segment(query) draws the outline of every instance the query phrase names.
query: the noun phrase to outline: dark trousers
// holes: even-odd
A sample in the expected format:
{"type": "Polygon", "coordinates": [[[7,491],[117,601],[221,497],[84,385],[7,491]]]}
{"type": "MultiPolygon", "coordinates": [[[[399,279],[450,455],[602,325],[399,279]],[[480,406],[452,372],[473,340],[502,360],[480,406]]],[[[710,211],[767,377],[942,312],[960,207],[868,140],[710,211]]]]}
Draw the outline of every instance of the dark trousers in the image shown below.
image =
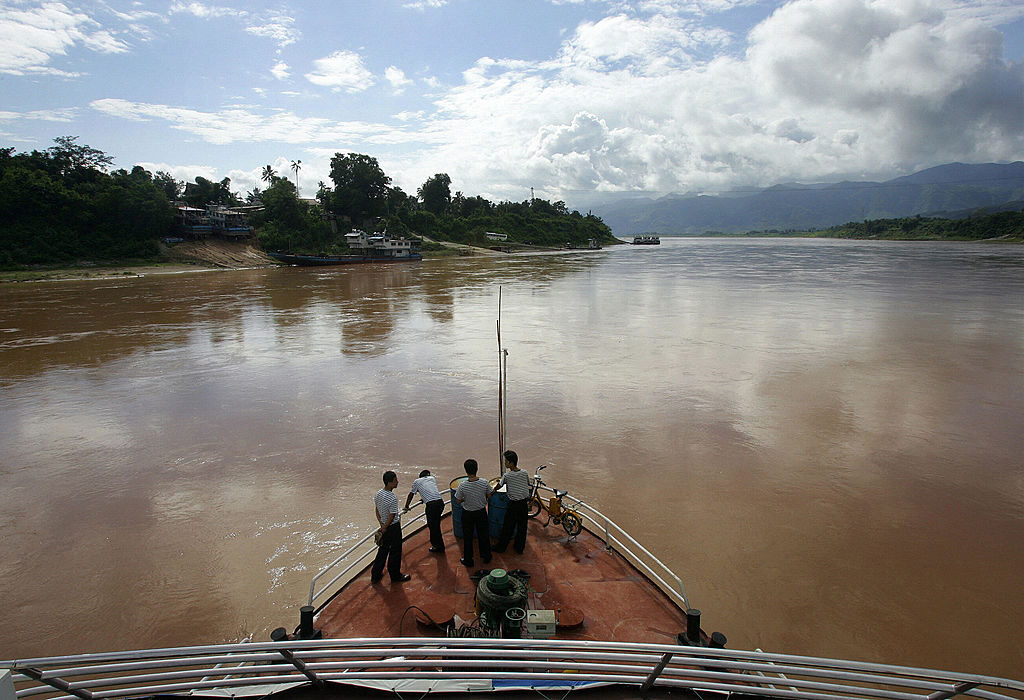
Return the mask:
{"type": "Polygon", "coordinates": [[[401,524],[393,523],[384,531],[371,571],[371,579],[380,579],[383,575],[385,561],[390,576],[393,581],[401,576],[402,540],[401,524]]]}
{"type": "Polygon", "coordinates": [[[445,546],[441,530],[441,518],[444,508],[444,502],[441,498],[437,500],[430,501],[425,504],[426,520],[430,536],[430,540],[432,547],[443,551],[445,546]]]}
{"type": "Polygon", "coordinates": [[[515,531],[514,548],[520,554],[524,551],[526,542],[528,505],[529,499],[523,499],[518,501],[509,501],[506,512],[500,537],[496,549],[501,552],[506,549],[510,540],[515,531]]]}
{"type": "Polygon", "coordinates": [[[472,564],[474,560],[474,551],[473,540],[477,540],[481,556],[486,564],[491,558],[489,526],[486,508],[475,511],[463,510],[462,517],[464,552],[463,558],[466,564],[472,564]]]}

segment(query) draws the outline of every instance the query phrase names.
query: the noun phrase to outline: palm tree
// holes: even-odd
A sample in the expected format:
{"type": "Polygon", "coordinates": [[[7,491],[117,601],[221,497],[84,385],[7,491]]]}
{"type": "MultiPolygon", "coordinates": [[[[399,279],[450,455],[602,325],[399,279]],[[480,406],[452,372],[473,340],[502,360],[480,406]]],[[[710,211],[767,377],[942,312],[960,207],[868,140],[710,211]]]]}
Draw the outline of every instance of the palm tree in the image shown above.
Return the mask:
{"type": "Polygon", "coordinates": [[[298,173],[301,168],[301,160],[293,160],[291,163],[291,168],[295,174],[296,196],[299,197],[298,173]]]}
{"type": "Polygon", "coordinates": [[[271,165],[267,164],[263,169],[262,174],[262,180],[269,183],[272,183],[277,174],[271,165]]]}

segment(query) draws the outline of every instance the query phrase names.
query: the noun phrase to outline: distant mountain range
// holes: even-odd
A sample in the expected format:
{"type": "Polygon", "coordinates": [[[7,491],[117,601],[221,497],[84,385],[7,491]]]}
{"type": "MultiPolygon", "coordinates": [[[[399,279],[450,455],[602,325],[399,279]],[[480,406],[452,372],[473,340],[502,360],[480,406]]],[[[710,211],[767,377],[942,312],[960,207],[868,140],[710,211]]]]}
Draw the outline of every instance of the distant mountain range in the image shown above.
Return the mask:
{"type": "Polygon", "coordinates": [[[842,182],[831,184],[782,184],[756,191],[733,192],[717,195],[674,194],[656,198],[635,198],[593,204],[590,208],[620,237],[646,232],[663,234],[698,235],[713,233],[741,233],[754,230],[777,231],[818,229],[854,221],[923,215],[950,218],[963,218],[972,214],[1024,209],[1024,161],[1005,164],[946,164],[884,182],[842,182]]]}

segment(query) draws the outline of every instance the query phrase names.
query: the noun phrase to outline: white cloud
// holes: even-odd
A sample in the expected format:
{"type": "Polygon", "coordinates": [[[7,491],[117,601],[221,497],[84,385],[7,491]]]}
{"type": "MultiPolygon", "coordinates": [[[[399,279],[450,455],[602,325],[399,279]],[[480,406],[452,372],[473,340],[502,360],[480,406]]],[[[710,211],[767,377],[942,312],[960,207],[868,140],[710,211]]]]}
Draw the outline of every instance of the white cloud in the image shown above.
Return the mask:
{"type": "Polygon", "coordinates": [[[552,60],[532,62],[482,58],[463,74],[463,82],[436,98],[436,113],[421,127],[442,145],[399,164],[411,182],[419,182],[442,166],[469,191],[488,190],[506,197],[532,186],[556,192],[571,189],[697,191],[835,176],[855,177],[958,160],[986,161],[1024,158],[1024,122],[1020,97],[1024,92],[1024,66],[1002,62],[1000,36],[981,16],[1007,17],[1005,6],[999,13],[967,12],[961,4],[948,11],[941,0],[796,0],[783,6],[750,33],[747,53],[701,61],[693,57],[734,40],[727,32],[696,24],[684,16],[619,14],[579,25],[552,60]]]}
{"type": "Polygon", "coordinates": [[[366,68],[361,57],[353,51],[339,50],[326,57],[314,60],[315,71],[304,75],[312,83],[339,91],[344,91],[352,93],[363,91],[374,84],[373,76],[366,68]]]}
{"type": "Polygon", "coordinates": [[[259,113],[247,107],[225,108],[214,113],[173,106],[133,102],[112,98],[93,101],[90,106],[103,114],[137,122],[156,120],[166,121],[174,128],[192,134],[212,144],[229,144],[237,142],[274,142],[291,144],[372,142],[377,143],[415,143],[423,140],[423,136],[393,127],[362,122],[341,122],[320,118],[301,117],[286,111],[259,113]]]}
{"type": "Polygon", "coordinates": [[[278,61],[270,70],[271,74],[278,80],[286,80],[290,75],[290,67],[284,61],[278,61]]]}
{"type": "Polygon", "coordinates": [[[402,70],[394,66],[389,66],[385,71],[385,78],[391,85],[395,89],[396,93],[401,92],[406,86],[411,85],[413,81],[407,78],[402,70]]]}
{"type": "Polygon", "coordinates": [[[302,37],[301,33],[295,26],[295,19],[280,13],[272,13],[268,17],[256,19],[246,28],[247,32],[256,36],[272,39],[277,45],[279,49],[295,43],[302,37]]]}
{"type": "Polygon", "coordinates": [[[147,162],[140,162],[136,164],[152,173],[161,172],[167,172],[176,179],[186,182],[194,182],[196,177],[203,177],[209,180],[218,180],[224,178],[218,178],[216,168],[204,165],[172,165],[167,163],[147,162]]]}
{"type": "Polygon", "coordinates": [[[169,9],[169,14],[190,14],[202,19],[215,18],[228,16],[231,17],[243,17],[249,14],[244,11],[222,6],[211,5],[199,2],[173,2],[169,9]]]}
{"type": "Polygon", "coordinates": [[[0,72],[15,75],[44,74],[75,78],[78,74],[49,66],[54,57],[65,56],[76,44],[101,53],[118,53],[127,50],[127,46],[105,30],[96,30],[98,23],[90,17],[59,2],[48,2],[33,8],[19,9],[9,6],[0,8],[0,72]]]}
{"type": "Polygon", "coordinates": [[[443,7],[448,4],[448,0],[414,0],[414,1],[403,4],[404,8],[420,10],[433,9],[437,9],[443,7]]]}
{"type": "Polygon", "coordinates": [[[65,109],[43,110],[35,110],[27,112],[20,112],[0,111],[0,121],[34,120],[54,122],[72,122],[77,114],[77,110],[73,108],[63,108],[65,109]]]}

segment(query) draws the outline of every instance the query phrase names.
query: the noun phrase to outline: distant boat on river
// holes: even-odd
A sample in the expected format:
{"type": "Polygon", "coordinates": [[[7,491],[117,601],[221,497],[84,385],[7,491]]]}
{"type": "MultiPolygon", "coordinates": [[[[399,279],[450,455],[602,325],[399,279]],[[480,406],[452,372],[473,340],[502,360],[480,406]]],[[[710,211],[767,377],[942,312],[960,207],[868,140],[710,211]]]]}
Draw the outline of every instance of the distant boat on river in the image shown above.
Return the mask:
{"type": "Polygon", "coordinates": [[[656,235],[634,235],[632,242],[633,245],[660,245],[660,237],[656,235]]]}
{"type": "Polygon", "coordinates": [[[417,251],[418,242],[403,238],[391,238],[384,234],[369,234],[360,230],[355,230],[345,235],[348,247],[357,253],[341,255],[304,255],[279,252],[269,252],[270,256],[282,263],[303,266],[319,266],[381,262],[399,262],[421,260],[423,255],[417,251]]]}

